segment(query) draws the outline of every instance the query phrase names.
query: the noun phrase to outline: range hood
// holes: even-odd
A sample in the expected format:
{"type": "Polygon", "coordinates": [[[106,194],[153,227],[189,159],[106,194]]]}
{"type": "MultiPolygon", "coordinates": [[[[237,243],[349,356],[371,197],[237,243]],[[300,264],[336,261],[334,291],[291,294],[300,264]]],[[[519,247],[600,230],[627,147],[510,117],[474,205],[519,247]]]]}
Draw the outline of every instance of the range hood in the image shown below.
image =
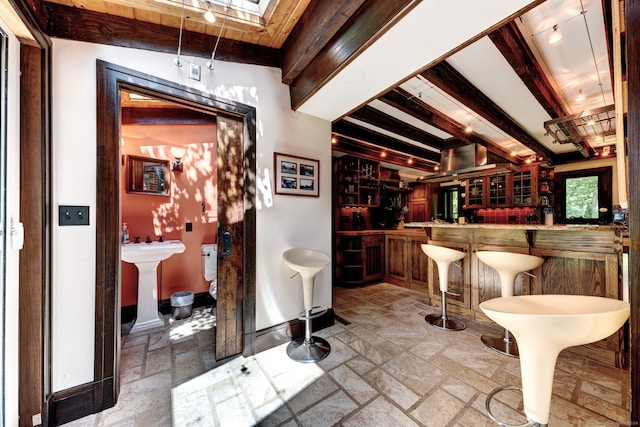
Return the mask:
{"type": "Polygon", "coordinates": [[[442,151],[441,153],[440,172],[420,180],[421,182],[434,183],[458,180],[462,180],[491,175],[503,174],[520,171],[519,167],[509,162],[502,162],[488,163],[487,148],[478,144],[470,144],[442,151]]]}

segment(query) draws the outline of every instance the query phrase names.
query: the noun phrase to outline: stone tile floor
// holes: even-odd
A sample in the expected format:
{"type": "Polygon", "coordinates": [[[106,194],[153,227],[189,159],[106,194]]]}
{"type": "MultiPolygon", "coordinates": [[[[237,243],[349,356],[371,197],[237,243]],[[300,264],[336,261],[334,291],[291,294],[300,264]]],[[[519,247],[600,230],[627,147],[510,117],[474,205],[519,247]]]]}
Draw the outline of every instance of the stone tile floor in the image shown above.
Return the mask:
{"type": "MultiPolygon", "coordinates": [[[[73,422],[66,426],[307,426],[495,426],[485,413],[485,396],[496,387],[519,384],[519,361],[485,348],[479,338],[482,333],[499,333],[497,328],[466,320],[467,328],[461,332],[442,331],[425,324],[424,316],[439,310],[429,306],[424,294],[383,283],[355,289],[334,288],[334,309],[339,321],[335,325],[314,334],[326,338],[333,348],[328,358],[316,364],[295,363],[287,357],[284,344],[248,358],[240,357],[218,367],[213,357],[214,320],[209,311],[194,311],[192,318],[171,323],[165,329],[123,336],[120,398],[115,407],[73,422]]],[[[589,361],[566,349],[560,356],[556,368],[549,426],[616,426],[629,424],[630,386],[629,373],[589,361]]],[[[497,416],[510,423],[523,423],[521,395],[515,391],[497,394],[492,407],[497,416]]]]}

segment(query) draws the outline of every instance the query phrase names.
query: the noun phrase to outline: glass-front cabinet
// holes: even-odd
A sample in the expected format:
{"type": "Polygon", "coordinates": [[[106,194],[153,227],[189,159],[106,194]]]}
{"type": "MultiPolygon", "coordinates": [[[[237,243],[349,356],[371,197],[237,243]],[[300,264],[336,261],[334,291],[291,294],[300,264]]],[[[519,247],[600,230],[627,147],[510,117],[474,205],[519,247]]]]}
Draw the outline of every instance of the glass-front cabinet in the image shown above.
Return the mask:
{"type": "Polygon", "coordinates": [[[536,198],[533,172],[529,169],[520,171],[513,174],[513,204],[515,207],[534,206],[536,203],[536,198]]]}
{"type": "Polygon", "coordinates": [[[484,207],[484,181],[482,177],[468,180],[467,184],[466,195],[466,208],[480,208],[484,207]]]}
{"type": "Polygon", "coordinates": [[[489,206],[494,207],[498,207],[509,206],[511,202],[510,196],[508,175],[496,175],[488,177],[489,184],[488,189],[489,206]]]}

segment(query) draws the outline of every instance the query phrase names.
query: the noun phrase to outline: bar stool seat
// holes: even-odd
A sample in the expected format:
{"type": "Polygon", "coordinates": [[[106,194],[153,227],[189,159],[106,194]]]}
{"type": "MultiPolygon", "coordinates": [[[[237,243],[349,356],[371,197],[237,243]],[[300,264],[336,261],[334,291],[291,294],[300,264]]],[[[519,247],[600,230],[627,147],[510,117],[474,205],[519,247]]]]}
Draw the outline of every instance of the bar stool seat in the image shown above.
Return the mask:
{"type": "Polygon", "coordinates": [[[460,331],[466,329],[466,324],[457,320],[451,319],[447,316],[446,299],[446,295],[448,293],[448,285],[449,269],[451,264],[467,256],[465,252],[445,247],[429,244],[421,244],[422,251],[429,257],[433,259],[438,267],[439,282],[439,286],[441,293],[441,314],[430,314],[424,317],[426,321],[433,326],[441,329],[453,331],[460,331]]]}
{"type": "Polygon", "coordinates": [[[329,343],[323,338],[312,336],[311,320],[324,314],[329,308],[322,306],[313,307],[313,296],[315,275],[331,263],[329,255],[315,249],[303,248],[291,248],[282,253],[285,264],[299,273],[302,279],[304,310],[297,318],[305,321],[305,336],[293,339],[287,347],[287,353],[290,358],[299,362],[308,363],[316,362],[325,358],[329,355],[331,348],[329,343]]]}
{"type": "MultiPolygon", "coordinates": [[[[578,295],[525,295],[496,298],[482,302],[479,307],[487,316],[500,325],[512,331],[520,346],[520,364],[524,410],[528,423],[517,426],[547,426],[549,420],[554,372],[558,355],[565,348],[596,342],[609,336],[615,332],[624,324],[630,313],[630,304],[623,301],[608,298],[578,295]]],[[[488,394],[485,406],[489,417],[497,424],[503,427],[512,427],[499,420],[492,414],[490,404],[493,397],[503,390],[520,389],[512,386],[498,387],[488,394]]]]}
{"type": "MultiPolygon", "coordinates": [[[[501,297],[507,297],[514,296],[515,290],[515,281],[518,274],[538,267],[544,263],[543,258],[525,254],[495,251],[479,251],[475,253],[481,261],[496,270],[499,274],[501,287],[501,297]]],[[[511,336],[508,330],[504,328],[504,332],[502,336],[486,334],[481,335],[482,342],[488,347],[503,354],[513,357],[518,357],[518,349],[517,342],[511,336]]]]}

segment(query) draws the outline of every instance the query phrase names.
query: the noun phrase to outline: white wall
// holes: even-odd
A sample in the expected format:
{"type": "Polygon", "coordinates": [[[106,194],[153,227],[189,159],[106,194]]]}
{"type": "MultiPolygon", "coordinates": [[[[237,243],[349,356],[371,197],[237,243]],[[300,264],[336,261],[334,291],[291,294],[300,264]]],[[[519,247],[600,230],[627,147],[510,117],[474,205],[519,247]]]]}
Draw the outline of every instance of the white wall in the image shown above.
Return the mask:
{"type": "MultiPolygon", "coordinates": [[[[4,372],[5,387],[3,399],[5,420],[7,426],[18,426],[18,395],[19,347],[18,343],[19,329],[18,303],[19,299],[19,251],[7,244],[4,307],[4,372]]],[[[4,21],[0,17],[0,27],[9,35],[8,76],[8,104],[6,128],[7,132],[7,173],[6,177],[7,185],[6,199],[7,203],[7,232],[11,229],[12,224],[20,221],[19,215],[20,163],[20,149],[19,132],[20,128],[19,105],[19,88],[20,70],[19,43],[15,36],[9,31],[4,21]]]]}
{"type": "MultiPolygon", "coordinates": [[[[181,69],[173,65],[174,55],[55,39],[53,43],[53,104],[52,108],[53,182],[52,210],[56,216],[58,204],[90,205],[90,227],[53,227],[52,339],[53,391],[59,391],[93,380],[94,306],[96,163],[96,58],[206,91],[257,107],[257,159],[258,179],[266,181],[267,192],[273,188],[273,151],[313,158],[320,161],[320,198],[315,198],[261,194],[258,198],[257,227],[257,309],[256,318],[257,328],[261,329],[295,318],[302,309],[302,293],[299,276],[289,279],[293,272],[283,265],[281,253],[291,246],[313,247],[329,253],[331,246],[331,169],[330,122],[291,111],[288,87],[282,84],[280,69],[221,62],[216,62],[215,72],[204,66],[208,58],[182,58],[186,63],[181,69]],[[188,78],[190,60],[202,66],[202,82],[197,82],[188,78]]],[[[315,304],[331,306],[331,269],[327,268],[317,276],[315,304]]],[[[55,216],[51,223],[58,224],[55,216]]]]}

